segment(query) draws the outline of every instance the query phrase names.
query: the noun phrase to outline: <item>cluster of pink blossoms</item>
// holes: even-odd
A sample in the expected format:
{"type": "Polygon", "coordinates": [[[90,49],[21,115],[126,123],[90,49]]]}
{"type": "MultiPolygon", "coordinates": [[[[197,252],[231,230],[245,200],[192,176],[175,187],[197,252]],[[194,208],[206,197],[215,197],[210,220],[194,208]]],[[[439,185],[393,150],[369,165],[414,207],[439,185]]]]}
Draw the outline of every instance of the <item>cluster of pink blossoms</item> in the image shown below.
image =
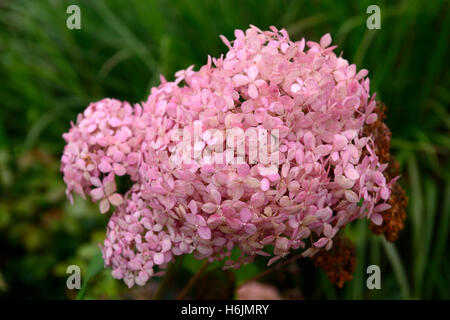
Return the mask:
{"type": "Polygon", "coordinates": [[[102,214],[114,206],[102,250],[105,265],[112,267],[113,277],[124,280],[128,286],[145,284],[152,276],[162,274],[167,265],[180,255],[193,253],[197,259],[225,260],[225,266],[235,268],[252,261],[256,255],[270,256],[269,265],[293,251],[302,248],[304,256],[311,256],[321,249],[332,249],[334,236],[343,226],[357,218],[368,218],[378,225],[382,223],[381,212],[391,207],[385,202],[389,199],[391,182],[387,183],[383,173],[388,164],[381,164],[373,150],[373,137],[363,135],[363,126],[377,121],[374,96],[370,97],[367,70],[356,71],[356,66],[334,54],[330,34],[323,35],[319,43],[304,40],[292,42],[285,30],[262,31],[252,25],[247,31],[235,30],[236,39],[231,42],[222,37],[229,51],[218,59],[209,57],[206,65],[194,72],[192,67],[176,73],[176,81],[168,82],[162,77],[162,83],[152,90],[146,102],[134,105],[111,99],[106,99],[90,104],[64,138],[67,143],[62,158],[62,170],[70,199],[73,192],[99,202],[102,214]],[[279,131],[278,165],[259,163],[207,163],[195,160],[190,163],[176,162],[180,144],[174,132],[181,129],[193,131],[194,123],[201,124],[202,138],[194,143],[193,152],[200,152],[216,146],[210,130],[261,128],[279,131]],[[117,192],[116,177],[128,175],[133,185],[124,195],[117,192]],[[242,255],[236,260],[230,260],[231,251],[237,247],[242,255]]]}

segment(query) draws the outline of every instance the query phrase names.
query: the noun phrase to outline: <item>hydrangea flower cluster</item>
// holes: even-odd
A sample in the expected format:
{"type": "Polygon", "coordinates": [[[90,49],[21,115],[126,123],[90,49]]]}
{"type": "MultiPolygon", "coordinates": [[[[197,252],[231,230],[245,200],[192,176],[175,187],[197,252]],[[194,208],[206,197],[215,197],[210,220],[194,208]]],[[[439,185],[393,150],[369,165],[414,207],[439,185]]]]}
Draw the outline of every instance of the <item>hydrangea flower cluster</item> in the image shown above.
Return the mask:
{"type": "Polygon", "coordinates": [[[146,102],[133,105],[113,99],[106,99],[90,104],[63,137],[67,143],[62,158],[62,169],[69,199],[75,193],[99,202],[102,214],[114,207],[102,249],[105,265],[112,267],[113,277],[124,280],[128,286],[145,284],[152,276],[159,275],[176,256],[193,253],[197,259],[225,260],[225,266],[235,268],[252,261],[256,255],[270,256],[269,265],[296,249],[303,249],[303,256],[313,256],[319,249],[330,250],[337,231],[356,218],[368,218],[379,226],[382,222],[382,211],[389,209],[390,185],[382,173],[388,165],[381,163],[373,150],[373,137],[363,135],[363,126],[377,121],[374,95],[370,97],[367,70],[357,71],[356,66],[334,53],[330,35],[324,35],[319,43],[303,40],[292,42],[285,30],[262,31],[252,25],[247,31],[236,30],[234,42],[221,37],[229,50],[223,57],[211,58],[196,72],[193,67],[177,72],[175,81],[171,82],[161,77],[161,85],[152,89],[146,102]],[[245,163],[196,161],[180,164],[180,140],[175,133],[182,129],[193,133],[195,124],[201,124],[201,138],[193,142],[192,152],[220,156],[233,151],[226,142],[223,149],[216,149],[218,142],[211,130],[219,132],[232,128],[278,130],[279,147],[272,155],[278,157],[278,165],[251,162],[244,155],[245,163]],[[124,195],[117,192],[116,177],[128,176],[134,185],[124,195]],[[236,260],[230,260],[231,251],[237,247],[242,255],[236,260]]]}

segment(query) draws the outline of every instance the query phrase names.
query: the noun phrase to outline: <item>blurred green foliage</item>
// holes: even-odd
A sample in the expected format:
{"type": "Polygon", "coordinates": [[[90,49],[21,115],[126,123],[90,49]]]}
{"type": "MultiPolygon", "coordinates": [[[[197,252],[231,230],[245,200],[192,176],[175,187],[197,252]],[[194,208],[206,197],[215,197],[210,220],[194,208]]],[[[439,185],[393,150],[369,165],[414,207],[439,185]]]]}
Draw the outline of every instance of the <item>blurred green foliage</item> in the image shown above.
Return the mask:
{"type": "MultiPolygon", "coordinates": [[[[449,54],[450,10],[448,1],[371,1],[205,0],[95,0],[76,1],[50,0],[36,1],[14,0],[0,3],[0,297],[21,298],[75,298],[76,292],[66,290],[67,265],[78,264],[86,277],[89,261],[98,253],[98,243],[103,241],[107,221],[90,202],[78,198],[72,207],[65,198],[62,178],[59,172],[59,161],[64,143],[61,136],[89,102],[108,97],[141,102],[148,94],[150,87],[158,84],[160,73],[172,80],[174,72],[195,63],[197,67],[206,62],[207,55],[218,56],[226,50],[217,35],[233,36],[233,30],[253,24],[263,29],[273,25],[286,28],[294,41],[304,37],[315,40],[328,31],[347,59],[370,72],[372,90],[388,107],[388,124],[393,133],[392,150],[401,164],[403,185],[407,190],[410,202],[406,227],[397,243],[393,244],[371,234],[364,220],[344,230],[357,246],[358,265],[354,280],[341,289],[334,288],[321,271],[313,268],[310,261],[302,260],[273,272],[262,279],[277,284],[282,291],[292,290],[307,298],[367,298],[390,299],[413,298],[450,298],[450,256],[449,252],[450,180],[449,154],[450,146],[450,77],[448,67],[449,54]],[[367,291],[365,268],[371,264],[380,264],[382,272],[382,290],[367,291]],[[66,9],[72,3],[81,7],[81,30],[68,30],[66,9]],[[381,30],[368,30],[366,8],[375,3],[381,8],[381,30]]],[[[92,277],[85,293],[87,298],[149,298],[159,285],[158,279],[146,287],[129,290],[120,282],[112,279],[107,269],[92,277]]],[[[172,288],[183,284],[198,267],[198,261],[188,258],[177,264],[177,283],[170,283],[164,297],[173,297],[172,288]]],[[[265,270],[264,259],[233,273],[232,280],[239,283],[265,270]]],[[[209,272],[219,272],[215,265],[209,272]]]]}

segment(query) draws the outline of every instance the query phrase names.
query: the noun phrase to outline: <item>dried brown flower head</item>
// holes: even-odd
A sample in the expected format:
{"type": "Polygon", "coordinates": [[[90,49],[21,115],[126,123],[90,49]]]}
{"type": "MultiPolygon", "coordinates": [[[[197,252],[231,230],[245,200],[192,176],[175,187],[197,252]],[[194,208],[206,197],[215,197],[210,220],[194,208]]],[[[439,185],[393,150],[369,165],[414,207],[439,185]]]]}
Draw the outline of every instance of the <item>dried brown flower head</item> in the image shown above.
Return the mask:
{"type": "MultiPolygon", "coordinates": [[[[388,202],[391,206],[391,208],[381,213],[383,218],[383,222],[379,227],[373,223],[370,224],[370,228],[373,233],[378,235],[384,233],[387,240],[393,242],[398,238],[399,233],[404,227],[404,222],[406,218],[406,209],[408,202],[408,200],[405,192],[399,183],[395,182],[391,188],[392,191],[391,196],[388,202]]],[[[374,138],[375,151],[380,160],[381,163],[390,163],[384,174],[388,181],[400,175],[399,165],[395,158],[390,153],[390,144],[391,132],[383,121],[386,117],[385,113],[387,109],[383,103],[378,102],[375,111],[377,113],[378,117],[377,121],[365,127],[364,130],[366,135],[372,134],[374,138]]]]}
{"type": "Polygon", "coordinates": [[[335,239],[335,243],[333,247],[330,251],[321,250],[311,258],[316,266],[322,268],[327,275],[330,281],[331,282],[340,288],[342,288],[345,282],[352,280],[356,265],[355,247],[353,243],[348,239],[338,235],[335,239]]]}

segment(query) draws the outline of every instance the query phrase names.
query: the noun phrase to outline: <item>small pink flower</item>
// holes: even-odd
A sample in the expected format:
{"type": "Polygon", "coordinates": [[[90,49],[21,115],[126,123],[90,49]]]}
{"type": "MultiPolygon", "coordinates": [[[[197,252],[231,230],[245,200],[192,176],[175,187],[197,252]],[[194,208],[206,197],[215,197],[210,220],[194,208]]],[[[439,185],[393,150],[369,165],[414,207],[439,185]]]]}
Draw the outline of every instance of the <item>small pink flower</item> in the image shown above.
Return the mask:
{"type": "Polygon", "coordinates": [[[253,65],[249,67],[248,67],[246,71],[246,75],[238,74],[233,77],[233,80],[236,87],[238,87],[248,85],[248,92],[249,96],[253,99],[256,99],[258,96],[258,87],[263,84],[265,83],[265,81],[261,79],[256,79],[258,75],[259,71],[257,67],[258,66],[253,65]]]}
{"type": "Polygon", "coordinates": [[[103,179],[103,183],[99,178],[91,178],[91,183],[98,188],[91,189],[91,196],[94,202],[100,200],[100,213],[106,213],[109,209],[111,204],[115,206],[120,206],[123,202],[123,198],[120,194],[116,193],[116,186],[114,178],[114,175],[110,173],[103,179]]]}

